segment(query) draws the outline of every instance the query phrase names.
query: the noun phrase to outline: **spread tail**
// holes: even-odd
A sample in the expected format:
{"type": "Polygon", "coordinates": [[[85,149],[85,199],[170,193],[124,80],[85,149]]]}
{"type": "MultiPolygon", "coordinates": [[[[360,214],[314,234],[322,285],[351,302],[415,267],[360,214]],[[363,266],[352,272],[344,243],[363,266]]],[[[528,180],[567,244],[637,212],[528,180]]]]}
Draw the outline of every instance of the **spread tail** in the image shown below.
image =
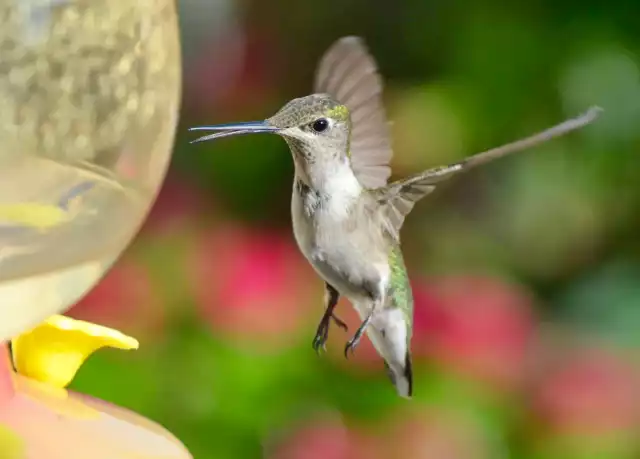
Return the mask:
{"type": "Polygon", "coordinates": [[[413,384],[412,363],[411,354],[407,351],[403,365],[398,364],[392,365],[385,360],[384,362],[387,373],[391,381],[394,385],[398,394],[402,397],[410,399],[413,394],[413,384]]]}

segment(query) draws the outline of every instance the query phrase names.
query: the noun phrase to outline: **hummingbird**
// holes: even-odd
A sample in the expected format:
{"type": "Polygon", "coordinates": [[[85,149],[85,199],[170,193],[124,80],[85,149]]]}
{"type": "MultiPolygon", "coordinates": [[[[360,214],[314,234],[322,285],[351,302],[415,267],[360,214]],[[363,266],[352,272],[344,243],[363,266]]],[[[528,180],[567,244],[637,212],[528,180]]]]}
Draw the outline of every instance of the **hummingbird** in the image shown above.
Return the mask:
{"type": "Polygon", "coordinates": [[[283,137],[292,153],[295,172],[291,205],[293,233],[299,249],[324,282],[324,312],[312,343],[315,350],[325,349],[331,321],[347,331],[347,325],[334,313],[339,297],[346,297],[360,316],[361,324],[346,344],[344,351],[346,357],[353,352],[365,333],[382,359],[389,377],[400,397],[411,398],[413,393],[411,342],[413,323],[413,296],[400,244],[400,232],[405,218],[419,200],[434,190],[438,183],[472,167],[532,146],[586,125],[596,118],[601,109],[593,106],[584,114],[526,138],[475,155],[453,164],[437,167],[388,183],[392,150],[390,130],[382,100],[382,80],[376,63],[361,37],[340,38],[325,53],[317,66],[313,94],[291,100],[271,117],[261,121],[194,127],[189,131],[214,131],[191,142],[199,142],[244,134],[271,133],[283,137]]]}

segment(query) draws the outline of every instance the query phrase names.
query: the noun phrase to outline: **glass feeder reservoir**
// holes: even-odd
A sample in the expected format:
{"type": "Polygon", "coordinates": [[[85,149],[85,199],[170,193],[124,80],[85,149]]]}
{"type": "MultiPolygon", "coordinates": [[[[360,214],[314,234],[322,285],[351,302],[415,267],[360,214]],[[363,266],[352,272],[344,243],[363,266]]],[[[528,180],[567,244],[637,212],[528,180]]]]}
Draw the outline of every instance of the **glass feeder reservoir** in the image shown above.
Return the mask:
{"type": "Polygon", "coordinates": [[[95,284],[128,244],[144,219],[162,181],[170,156],[179,105],[180,79],[180,60],[176,13],[173,0],[0,0],[0,260],[0,342],[36,325],[52,315],[68,309],[95,284]]]}

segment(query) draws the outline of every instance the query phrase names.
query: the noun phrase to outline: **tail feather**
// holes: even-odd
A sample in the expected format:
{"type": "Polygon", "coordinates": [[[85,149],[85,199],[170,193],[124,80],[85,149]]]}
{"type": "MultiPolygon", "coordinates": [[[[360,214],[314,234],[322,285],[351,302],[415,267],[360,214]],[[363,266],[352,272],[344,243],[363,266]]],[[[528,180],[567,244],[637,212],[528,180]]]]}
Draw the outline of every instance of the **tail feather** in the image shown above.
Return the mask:
{"type": "Polygon", "coordinates": [[[404,365],[395,365],[391,366],[385,359],[384,363],[388,376],[395,387],[398,394],[399,395],[405,398],[411,398],[413,394],[413,378],[411,354],[407,352],[405,359],[404,365]]]}
{"type": "Polygon", "coordinates": [[[403,313],[400,309],[386,309],[382,315],[377,316],[367,330],[367,334],[379,355],[383,358],[388,375],[400,397],[411,398],[413,391],[413,381],[412,362],[410,350],[410,342],[407,338],[407,327],[403,313]]]}

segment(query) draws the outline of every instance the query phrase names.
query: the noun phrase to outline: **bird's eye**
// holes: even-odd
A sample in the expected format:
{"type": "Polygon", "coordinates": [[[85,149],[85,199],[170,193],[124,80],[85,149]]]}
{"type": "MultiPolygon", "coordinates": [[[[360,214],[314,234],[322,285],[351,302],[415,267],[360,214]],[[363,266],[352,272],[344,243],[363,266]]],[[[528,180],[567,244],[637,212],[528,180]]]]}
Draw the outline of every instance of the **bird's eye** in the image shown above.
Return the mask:
{"type": "Polygon", "coordinates": [[[329,126],[329,124],[328,120],[324,118],[321,118],[312,123],[312,129],[316,132],[322,132],[326,130],[329,126]]]}

